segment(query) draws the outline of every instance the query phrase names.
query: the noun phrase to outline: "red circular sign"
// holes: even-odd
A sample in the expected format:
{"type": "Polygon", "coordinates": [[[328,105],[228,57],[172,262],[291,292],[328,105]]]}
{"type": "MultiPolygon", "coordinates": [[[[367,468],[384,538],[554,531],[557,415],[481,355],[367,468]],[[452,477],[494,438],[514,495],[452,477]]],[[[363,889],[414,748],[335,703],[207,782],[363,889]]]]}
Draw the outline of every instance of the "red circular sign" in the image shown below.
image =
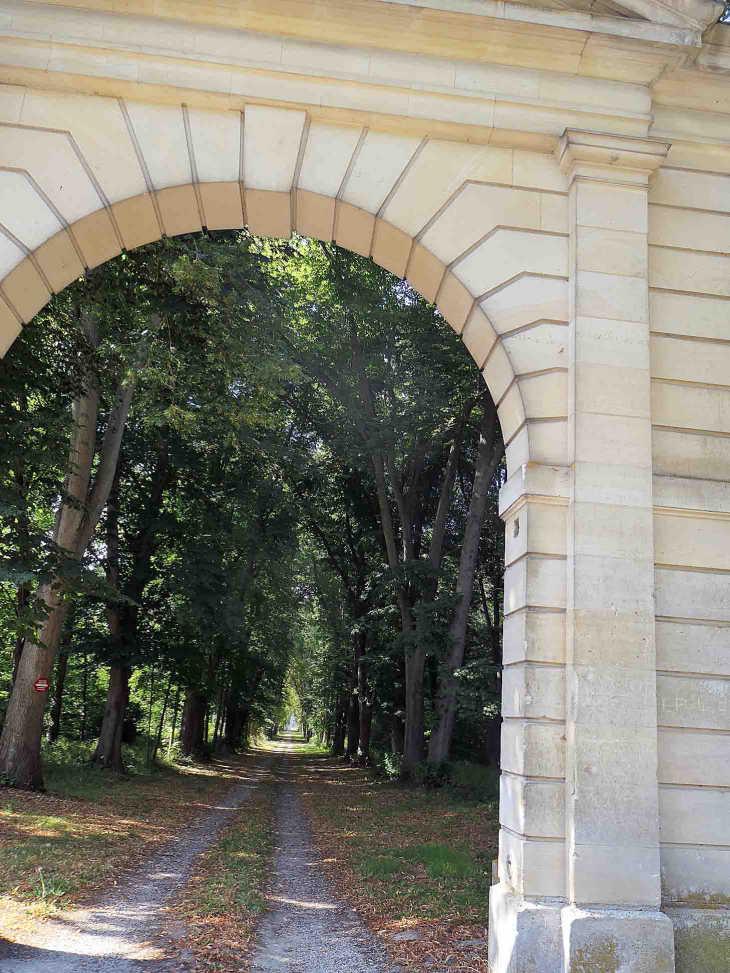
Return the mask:
{"type": "Polygon", "coordinates": [[[50,686],[50,683],[48,679],[44,677],[39,677],[34,683],[34,688],[36,692],[40,693],[44,693],[48,691],[50,686]]]}

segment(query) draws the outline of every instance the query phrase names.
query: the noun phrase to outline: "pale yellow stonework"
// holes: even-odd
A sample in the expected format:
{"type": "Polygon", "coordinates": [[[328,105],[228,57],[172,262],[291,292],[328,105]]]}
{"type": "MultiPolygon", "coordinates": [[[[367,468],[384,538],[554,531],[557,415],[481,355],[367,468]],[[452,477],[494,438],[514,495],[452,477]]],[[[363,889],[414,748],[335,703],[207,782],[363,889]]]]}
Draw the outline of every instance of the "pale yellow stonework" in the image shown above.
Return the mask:
{"type": "Polygon", "coordinates": [[[248,225],[254,233],[284,238],[294,232],[337,242],[402,276],[440,309],[476,362],[497,404],[507,448],[508,478],[500,496],[506,536],[500,880],[491,893],[490,960],[494,973],[711,973],[730,969],[730,64],[730,27],[715,24],[722,8],[708,0],[441,0],[241,0],[237,2],[150,0],[0,0],[0,354],[51,297],[94,265],[165,235],[248,225]]]}

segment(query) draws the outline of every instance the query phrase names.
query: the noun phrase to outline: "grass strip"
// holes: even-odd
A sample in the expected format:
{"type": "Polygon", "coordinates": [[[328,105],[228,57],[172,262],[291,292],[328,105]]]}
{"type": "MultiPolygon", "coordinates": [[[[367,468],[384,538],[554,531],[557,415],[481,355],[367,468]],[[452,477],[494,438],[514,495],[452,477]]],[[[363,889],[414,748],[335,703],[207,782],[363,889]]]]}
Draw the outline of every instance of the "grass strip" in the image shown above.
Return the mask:
{"type": "Polygon", "coordinates": [[[340,896],[356,909],[382,941],[402,970],[444,969],[481,973],[487,969],[488,894],[491,877],[491,863],[498,849],[498,802],[465,801],[445,789],[423,790],[374,779],[370,772],[320,755],[303,758],[299,765],[300,791],[324,865],[340,896]],[[419,935],[415,939],[393,940],[393,936],[405,932],[419,935]]]}
{"type": "Polygon", "coordinates": [[[266,908],[266,895],[275,843],[275,798],[273,781],[262,774],[248,798],[236,814],[236,821],[225,830],[215,845],[198,859],[193,874],[180,898],[169,910],[169,920],[183,929],[175,936],[180,946],[192,954],[196,970],[223,973],[239,973],[250,970],[257,924],[266,908]]]}

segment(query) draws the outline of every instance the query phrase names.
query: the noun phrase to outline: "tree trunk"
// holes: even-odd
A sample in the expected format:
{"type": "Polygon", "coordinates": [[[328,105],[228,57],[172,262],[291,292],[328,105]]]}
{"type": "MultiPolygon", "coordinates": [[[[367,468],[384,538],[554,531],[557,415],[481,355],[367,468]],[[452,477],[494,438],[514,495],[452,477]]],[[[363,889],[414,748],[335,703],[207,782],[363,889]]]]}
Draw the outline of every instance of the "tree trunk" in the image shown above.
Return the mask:
{"type": "Polygon", "coordinates": [[[60,732],[61,717],[63,696],[68,663],[68,654],[64,653],[59,656],[56,668],[54,702],[50,712],[51,724],[48,733],[48,738],[49,742],[56,742],[60,732]]]}
{"type": "Polygon", "coordinates": [[[180,741],[182,753],[186,756],[201,756],[204,751],[204,728],[207,705],[207,699],[205,694],[199,690],[187,690],[184,701],[180,741]]]}
{"type": "Polygon", "coordinates": [[[115,666],[110,669],[110,680],[106,704],[100,736],[92,758],[92,763],[99,767],[121,773],[125,772],[122,756],[122,739],[124,719],[129,695],[129,680],[131,671],[129,666],[115,666]]]}
{"type": "MultiPolygon", "coordinates": [[[[83,395],[73,402],[74,421],[68,474],[64,484],[64,491],[70,501],[62,503],[57,514],[53,538],[55,544],[73,560],[81,560],[100,518],[110,490],[124,427],[131,402],[133,385],[120,386],[108,421],[93,487],[89,492],[95,452],[99,394],[96,380],[91,378],[83,395]]],[[[27,638],[21,655],[0,741],[0,774],[24,788],[41,789],[43,785],[40,751],[46,695],[35,691],[34,684],[39,677],[50,680],[67,609],[63,595],[64,577],[59,575],[49,584],[41,586],[37,595],[48,611],[35,641],[27,638]]],[[[99,337],[92,322],[85,320],[84,325],[92,349],[98,347],[99,337]]]]}
{"type": "Polygon", "coordinates": [[[345,748],[345,736],[347,724],[347,698],[343,696],[338,699],[336,712],[332,751],[334,756],[343,756],[345,748]]]}
{"type": "Polygon", "coordinates": [[[177,721],[179,709],[180,695],[180,689],[179,685],[176,691],[175,700],[173,708],[173,713],[170,737],[168,748],[168,754],[170,753],[174,745],[175,735],[177,725],[177,721]]]}
{"type": "Polygon", "coordinates": [[[359,714],[359,743],[358,758],[365,763],[369,758],[372,721],[372,703],[370,699],[367,675],[366,652],[366,636],[363,640],[361,655],[358,661],[358,692],[359,714]]]}
{"type": "Polygon", "coordinates": [[[429,763],[437,764],[448,760],[457,708],[459,685],[455,672],[463,665],[467,626],[478,560],[479,542],[489,488],[502,457],[503,449],[501,443],[495,446],[497,435],[497,413],[491,397],[486,397],[485,402],[474,479],[461,552],[456,592],[458,600],[451,619],[448,640],[449,652],[441,682],[436,707],[438,723],[431,735],[428,756],[429,763]]]}
{"type": "Polygon", "coordinates": [[[391,749],[394,754],[403,754],[405,735],[405,724],[401,715],[397,711],[392,715],[391,730],[391,749]]]}
{"type": "Polygon", "coordinates": [[[348,703],[347,730],[347,745],[345,757],[350,760],[357,758],[360,742],[360,717],[358,695],[358,679],[360,660],[361,655],[364,651],[365,632],[356,631],[353,636],[353,655],[348,703]]]}
{"type": "Polygon", "coordinates": [[[151,764],[154,765],[156,763],[157,755],[161,742],[165,719],[167,711],[173,676],[170,674],[166,688],[163,703],[163,707],[158,726],[154,746],[151,757],[151,764]]]}

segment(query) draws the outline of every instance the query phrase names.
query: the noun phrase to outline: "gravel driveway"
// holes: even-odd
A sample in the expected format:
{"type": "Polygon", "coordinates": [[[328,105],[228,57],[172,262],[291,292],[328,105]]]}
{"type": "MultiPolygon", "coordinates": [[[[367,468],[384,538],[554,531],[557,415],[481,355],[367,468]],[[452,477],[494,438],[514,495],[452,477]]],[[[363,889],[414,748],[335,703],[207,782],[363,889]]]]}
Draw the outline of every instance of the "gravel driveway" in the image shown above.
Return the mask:
{"type": "Polygon", "coordinates": [[[178,838],[169,842],[144,866],[124,879],[120,885],[91,908],[66,912],[52,920],[38,924],[31,940],[25,933],[22,943],[10,944],[0,940],[0,973],[147,973],[182,973],[187,967],[178,960],[170,960],[154,942],[159,933],[165,901],[183,886],[189,876],[194,859],[211,845],[253,789],[250,784],[236,784],[223,800],[178,838]]]}

